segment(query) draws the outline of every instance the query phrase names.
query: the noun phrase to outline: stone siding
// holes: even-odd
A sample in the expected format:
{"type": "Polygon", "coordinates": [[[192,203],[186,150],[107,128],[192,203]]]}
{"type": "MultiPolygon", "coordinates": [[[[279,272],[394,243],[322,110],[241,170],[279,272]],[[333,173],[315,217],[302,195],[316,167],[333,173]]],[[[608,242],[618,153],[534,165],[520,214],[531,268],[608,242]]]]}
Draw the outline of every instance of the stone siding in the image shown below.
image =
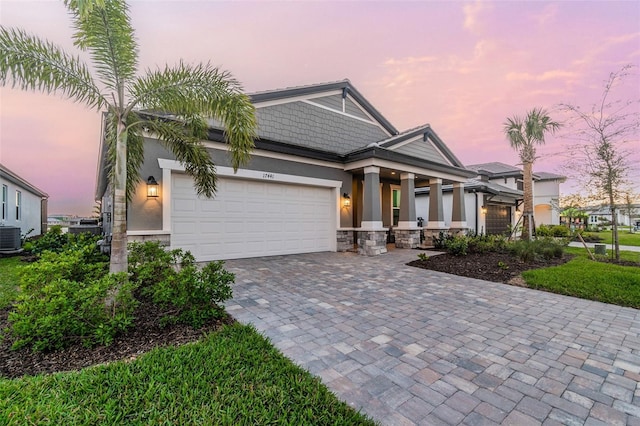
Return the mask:
{"type": "Polygon", "coordinates": [[[358,239],[358,253],[363,255],[372,256],[379,255],[387,252],[386,244],[387,238],[387,230],[382,230],[380,231],[357,231],[358,239]]]}
{"type": "Polygon", "coordinates": [[[148,235],[128,235],[126,240],[130,243],[135,242],[158,241],[162,247],[170,247],[170,234],[150,234],[148,235]]]}
{"type": "Polygon", "coordinates": [[[354,251],[354,231],[350,230],[337,230],[337,251],[339,252],[354,251]]]}
{"type": "Polygon", "coordinates": [[[410,249],[418,247],[420,244],[420,234],[421,230],[417,229],[407,230],[395,229],[395,246],[398,248],[408,248],[410,249]]]}

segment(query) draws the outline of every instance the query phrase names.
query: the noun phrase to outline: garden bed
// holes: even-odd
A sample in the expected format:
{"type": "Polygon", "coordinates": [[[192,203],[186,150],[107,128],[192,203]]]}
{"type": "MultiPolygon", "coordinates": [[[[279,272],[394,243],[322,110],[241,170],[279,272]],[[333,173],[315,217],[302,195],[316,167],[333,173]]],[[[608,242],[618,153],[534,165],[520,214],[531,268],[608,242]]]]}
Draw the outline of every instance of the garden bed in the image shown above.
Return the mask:
{"type": "Polygon", "coordinates": [[[541,268],[563,264],[569,261],[573,256],[567,255],[561,258],[546,259],[524,262],[507,252],[487,252],[485,253],[471,253],[464,256],[456,256],[446,253],[428,257],[426,260],[416,260],[408,263],[409,266],[417,267],[462,276],[496,282],[523,285],[522,279],[518,279],[521,273],[527,270],[541,268]]]}

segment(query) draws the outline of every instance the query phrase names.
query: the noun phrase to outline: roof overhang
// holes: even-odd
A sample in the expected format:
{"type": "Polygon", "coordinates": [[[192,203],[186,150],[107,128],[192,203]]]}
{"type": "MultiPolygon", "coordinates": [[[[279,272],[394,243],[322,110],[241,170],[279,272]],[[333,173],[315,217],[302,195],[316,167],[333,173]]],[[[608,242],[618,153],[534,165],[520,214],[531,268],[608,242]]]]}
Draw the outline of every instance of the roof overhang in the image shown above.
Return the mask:
{"type": "Polygon", "coordinates": [[[49,195],[33,185],[4,166],[0,164],[0,177],[18,186],[22,189],[27,191],[39,197],[48,199],[49,195]]]}

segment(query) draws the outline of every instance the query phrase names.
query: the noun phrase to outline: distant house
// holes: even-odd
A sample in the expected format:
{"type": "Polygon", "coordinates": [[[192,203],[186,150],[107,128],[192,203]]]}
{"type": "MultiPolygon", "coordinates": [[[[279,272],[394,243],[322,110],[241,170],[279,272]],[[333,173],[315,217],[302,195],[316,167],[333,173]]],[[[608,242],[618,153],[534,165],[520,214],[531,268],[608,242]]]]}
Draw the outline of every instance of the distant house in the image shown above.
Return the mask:
{"type": "MultiPolygon", "coordinates": [[[[519,168],[499,162],[468,165],[466,168],[477,173],[477,176],[467,180],[464,185],[465,193],[466,219],[468,228],[478,233],[489,234],[503,234],[518,223],[522,213],[523,187],[523,171],[519,168]]],[[[561,175],[545,172],[535,172],[533,189],[534,195],[534,216],[536,227],[543,224],[550,225],[559,224],[559,214],[557,210],[559,194],[559,185],[567,179],[561,175]]],[[[423,217],[429,210],[429,188],[417,188],[416,193],[416,201],[417,215],[423,217]]],[[[443,203],[446,217],[452,206],[453,190],[452,186],[443,186],[443,203]]]]}
{"type": "MultiPolygon", "coordinates": [[[[611,208],[608,206],[594,206],[592,207],[588,207],[582,210],[588,215],[587,224],[590,226],[602,227],[603,226],[610,226],[612,222],[612,217],[611,208]]],[[[640,205],[634,203],[631,210],[631,217],[629,216],[629,212],[627,208],[619,205],[616,211],[617,224],[624,226],[635,226],[637,221],[640,221],[639,214],[640,216],[640,205]]]]}
{"type": "Polygon", "coordinates": [[[47,208],[48,194],[39,189],[4,166],[0,163],[0,226],[10,227],[19,227],[21,234],[25,234],[32,230],[30,236],[39,235],[47,231],[47,208]]]}

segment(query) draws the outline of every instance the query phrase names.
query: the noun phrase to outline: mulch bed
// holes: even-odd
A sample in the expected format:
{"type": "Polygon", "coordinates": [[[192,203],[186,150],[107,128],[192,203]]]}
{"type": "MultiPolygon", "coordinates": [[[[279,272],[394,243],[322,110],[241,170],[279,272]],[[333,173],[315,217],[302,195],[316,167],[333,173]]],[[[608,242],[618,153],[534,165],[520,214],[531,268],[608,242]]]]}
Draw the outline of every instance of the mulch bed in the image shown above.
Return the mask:
{"type": "Polygon", "coordinates": [[[425,260],[417,260],[407,263],[411,266],[468,277],[509,284],[524,285],[524,281],[520,278],[520,274],[524,271],[532,269],[548,267],[563,264],[570,260],[571,256],[566,255],[560,259],[555,258],[546,260],[523,262],[508,253],[490,252],[486,253],[471,253],[465,256],[456,256],[446,253],[432,256],[425,260]]]}
{"type": "MultiPolygon", "coordinates": [[[[50,352],[33,352],[28,347],[17,350],[11,350],[12,340],[7,336],[0,340],[0,377],[9,378],[53,372],[77,370],[93,365],[107,363],[119,360],[132,360],[154,348],[158,347],[179,345],[199,340],[207,333],[217,330],[224,324],[232,324],[235,320],[230,316],[222,320],[210,322],[200,329],[195,329],[186,325],[172,325],[163,328],[159,326],[159,310],[152,304],[147,302],[140,305],[136,310],[134,327],[125,335],[117,337],[111,345],[88,348],[79,343],[71,346],[63,350],[50,352]]],[[[7,320],[9,309],[0,310],[0,330],[4,330],[9,325],[7,320]]]]}

